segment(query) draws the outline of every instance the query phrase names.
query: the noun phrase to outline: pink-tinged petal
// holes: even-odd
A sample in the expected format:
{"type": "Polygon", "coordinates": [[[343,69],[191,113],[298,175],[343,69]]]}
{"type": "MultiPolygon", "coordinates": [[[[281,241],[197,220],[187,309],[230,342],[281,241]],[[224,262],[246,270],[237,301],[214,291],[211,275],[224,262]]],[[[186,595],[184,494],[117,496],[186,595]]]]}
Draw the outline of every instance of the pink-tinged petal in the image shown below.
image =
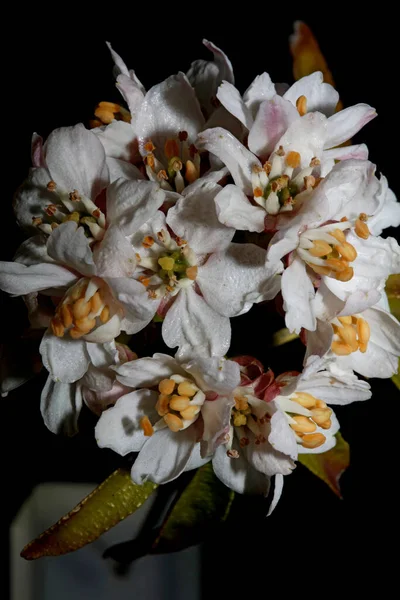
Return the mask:
{"type": "MultiPolygon", "coordinates": [[[[374,216],[370,217],[368,221],[368,227],[373,235],[381,235],[384,228],[391,227],[398,227],[400,224],[400,203],[391,189],[386,189],[382,195],[384,197],[380,207],[377,211],[374,216]]],[[[386,178],[382,176],[381,179],[381,183],[385,180],[387,184],[386,178]]]]}
{"type": "Polygon", "coordinates": [[[138,151],[136,135],[131,125],[123,121],[113,121],[108,125],[94,128],[92,131],[100,141],[104,149],[107,159],[109,157],[126,161],[129,161],[133,159],[138,151]]]}
{"type": "Polygon", "coordinates": [[[240,369],[238,364],[234,361],[216,357],[210,358],[197,357],[188,363],[182,365],[184,369],[192,375],[196,381],[197,385],[204,391],[213,391],[219,394],[227,394],[232,392],[240,383],[240,369]]]}
{"type": "MultiPolygon", "coordinates": [[[[116,381],[114,381],[112,388],[106,391],[94,391],[85,387],[82,388],[82,392],[83,398],[86,404],[91,411],[99,417],[102,413],[102,412],[111,406],[115,405],[116,401],[123,396],[131,392],[131,389],[123,385],[116,381]]],[[[84,376],[81,381],[84,382],[86,376],[84,376]]]]}
{"type": "Polygon", "coordinates": [[[13,206],[16,218],[19,226],[29,230],[30,234],[39,232],[37,228],[32,223],[33,218],[41,218],[45,223],[46,219],[45,208],[55,201],[54,193],[47,191],[47,185],[51,179],[50,175],[47,168],[35,168],[30,170],[28,178],[18,189],[15,194],[13,202],[13,206]]]}
{"type": "Polygon", "coordinates": [[[169,377],[174,374],[178,374],[185,377],[187,375],[185,371],[175,359],[167,354],[157,353],[150,357],[142,358],[124,363],[115,367],[116,376],[118,381],[127,386],[133,388],[158,386],[160,381],[169,377]]]}
{"type": "Polygon", "coordinates": [[[369,154],[368,147],[364,144],[359,144],[357,145],[352,145],[343,147],[333,148],[329,150],[324,150],[323,155],[323,160],[345,160],[352,159],[363,160],[367,160],[369,154]]]}
{"type": "Polygon", "coordinates": [[[162,335],[165,343],[169,348],[179,347],[177,355],[181,360],[189,360],[195,356],[224,356],[229,349],[231,334],[229,319],[218,314],[210,307],[202,297],[195,292],[193,288],[180,290],[175,301],[168,311],[162,325],[162,335]]]}
{"type": "Polygon", "coordinates": [[[58,265],[49,263],[35,264],[28,266],[15,262],[0,262],[0,289],[10,294],[18,296],[52,288],[60,288],[63,290],[73,284],[76,280],[76,275],[70,271],[58,265]]]}
{"type": "Polygon", "coordinates": [[[276,474],[274,478],[274,486],[273,497],[268,511],[267,516],[270,516],[275,509],[278,503],[282,493],[284,482],[284,476],[280,474],[276,474]]]}
{"type": "Polygon", "coordinates": [[[131,244],[121,231],[117,226],[111,225],[107,230],[101,243],[96,246],[93,254],[96,267],[96,274],[100,277],[108,277],[113,278],[128,277],[132,276],[136,266],[137,261],[135,251],[131,244]]]}
{"type": "Polygon", "coordinates": [[[187,74],[187,78],[195,90],[198,100],[208,116],[215,110],[214,102],[218,87],[223,80],[234,83],[234,77],[231,62],[222,50],[207,40],[203,40],[203,44],[214,54],[214,61],[207,61],[200,59],[193,62],[187,74]]]}
{"type": "MultiPolygon", "coordinates": [[[[80,381],[81,385],[86,389],[91,392],[93,397],[96,398],[96,394],[106,393],[105,394],[110,392],[115,382],[115,373],[109,369],[103,368],[104,369],[97,368],[92,365],[89,365],[88,369],[80,381]]],[[[82,392],[86,403],[87,403],[84,391],[83,389],[82,392]]],[[[89,399],[92,397],[88,395],[89,399]]]]}
{"type": "Polygon", "coordinates": [[[87,369],[89,364],[89,357],[86,348],[86,343],[82,340],[74,340],[69,337],[61,338],[55,336],[48,330],[45,334],[40,345],[40,351],[44,365],[54,380],[65,383],[72,383],[79,380],[83,376],[87,369]]]}
{"type": "Polygon", "coordinates": [[[115,297],[121,304],[124,310],[124,315],[127,320],[133,323],[150,320],[156,312],[160,301],[150,298],[144,285],[134,279],[127,277],[107,277],[105,279],[109,285],[115,297]]]}
{"type": "Polygon", "coordinates": [[[95,436],[97,443],[100,448],[109,448],[121,455],[124,456],[132,452],[139,452],[149,438],[145,437],[144,433],[140,425],[140,421],[142,417],[147,416],[152,423],[156,422],[159,418],[155,408],[158,397],[157,392],[145,389],[141,389],[120,397],[116,404],[103,412],[95,428],[95,436]]]}
{"type": "Polygon", "coordinates": [[[41,234],[29,238],[22,243],[17,250],[14,257],[14,261],[28,266],[43,263],[47,263],[54,264],[54,260],[48,255],[47,248],[47,237],[41,234]]]}
{"type": "Polygon", "coordinates": [[[329,117],[327,125],[327,136],[324,147],[326,149],[335,147],[352,138],[360,129],[377,116],[375,109],[366,104],[357,104],[340,111],[329,117]]]}
{"type": "Polygon", "coordinates": [[[271,429],[267,440],[276,451],[285,455],[295,461],[297,460],[298,452],[298,448],[294,432],[289,425],[289,423],[285,413],[278,409],[271,417],[271,429]]]}
{"type": "Polygon", "coordinates": [[[252,195],[253,191],[251,178],[253,166],[261,166],[260,161],[248,150],[229,132],[221,128],[218,127],[201,132],[197,139],[196,146],[199,150],[206,150],[215,155],[227,166],[236,184],[248,195],[252,195]]]}
{"type": "Polygon", "coordinates": [[[259,206],[254,206],[240,189],[236,185],[228,184],[219,192],[215,198],[216,211],[219,221],[226,226],[239,230],[244,230],[254,232],[260,232],[264,231],[264,223],[266,214],[264,209],[259,206]]]}
{"type": "Polygon", "coordinates": [[[300,152],[301,160],[301,167],[308,167],[312,158],[321,156],[323,149],[326,145],[325,143],[327,134],[327,118],[322,114],[317,112],[315,113],[308,113],[301,118],[294,120],[283,135],[276,144],[276,150],[281,145],[285,153],[292,151],[300,152]]]}
{"type": "Polygon", "coordinates": [[[77,190],[89,198],[94,199],[108,183],[108,170],[106,165],[104,148],[96,135],[85,128],[82,124],[71,127],[65,127],[54,130],[48,137],[44,147],[46,163],[52,178],[57,184],[68,191],[77,190]]]}
{"type": "Polygon", "coordinates": [[[140,484],[147,480],[160,484],[166,483],[175,479],[184,471],[191,457],[194,448],[197,442],[197,432],[196,427],[192,426],[182,431],[176,432],[172,432],[167,428],[157,432],[148,439],[143,447],[132,468],[131,475],[134,482],[140,484]]]}
{"type": "Polygon", "coordinates": [[[270,482],[269,478],[255,470],[247,461],[244,455],[243,449],[239,447],[235,448],[239,453],[239,458],[231,458],[227,456],[226,446],[222,445],[216,449],[212,462],[215,475],[228,487],[237,493],[242,494],[262,495],[267,496],[270,486],[270,482]]]}
{"type": "Polygon", "coordinates": [[[94,275],[96,270],[89,241],[85,234],[84,228],[77,225],[75,222],[69,221],[58,226],[49,237],[47,243],[47,250],[49,255],[57,262],[67,266],[84,275],[89,276],[94,275]]]}
{"type": "Polygon", "coordinates": [[[210,401],[206,400],[202,407],[201,412],[204,424],[204,429],[201,444],[201,455],[205,457],[213,455],[217,447],[225,441],[225,437],[229,433],[230,427],[231,411],[235,403],[233,396],[229,397],[220,396],[216,400],[210,401]]]}
{"type": "Polygon", "coordinates": [[[154,216],[165,200],[165,195],[158,184],[147,181],[132,181],[120,179],[110,185],[107,189],[107,215],[108,221],[115,224],[120,228],[124,235],[130,235],[138,231],[139,228],[154,216]]]}
{"type": "Polygon", "coordinates": [[[299,333],[302,327],[311,331],[316,330],[316,320],[312,305],[315,294],[313,286],[310,279],[307,274],[305,263],[296,256],[290,266],[283,272],[282,279],[282,285],[283,307],[286,313],[285,318],[286,325],[289,330],[299,333]]]}
{"type": "Polygon", "coordinates": [[[219,185],[212,183],[205,182],[191,193],[187,194],[177,202],[175,206],[168,211],[166,222],[176,235],[186,240],[193,251],[198,254],[205,254],[222,250],[227,247],[234,235],[235,229],[225,227],[218,219],[215,202],[215,197],[221,189],[219,185]]]}
{"type": "Polygon", "coordinates": [[[106,162],[109,170],[110,179],[110,183],[112,183],[120,178],[130,180],[143,180],[144,177],[141,171],[134,165],[124,160],[113,158],[107,158],[106,162]]]}
{"type": "Polygon", "coordinates": [[[251,307],[253,303],[274,298],[280,289],[280,274],[282,267],[280,262],[273,264],[267,261],[267,254],[265,250],[252,244],[230,244],[226,251],[212,254],[204,265],[199,267],[197,281],[206,301],[215,311],[224,316],[231,317],[247,312],[251,307]]]}
{"type": "Polygon", "coordinates": [[[299,97],[305,96],[307,101],[307,112],[313,112],[318,111],[329,117],[334,114],[339,98],[338,92],[329,84],[323,82],[323,76],[322,72],[318,71],[304,77],[294,83],[284,95],[284,98],[296,106],[296,102],[299,97]]]}
{"type": "Polygon", "coordinates": [[[62,433],[71,436],[77,433],[78,429],[77,424],[82,405],[82,400],[81,385],[77,383],[67,383],[55,382],[49,374],[41,395],[40,409],[45,425],[52,433],[57,434],[62,433]]]}
{"type": "Polygon", "coordinates": [[[198,133],[204,125],[204,118],[194,91],[186,77],[182,72],[168,78],[163,82],[151,88],[147,93],[138,113],[135,128],[138,136],[140,149],[143,154],[148,154],[143,146],[149,140],[163,152],[166,139],[171,138],[175,139],[180,131],[187,131],[189,142],[194,142],[198,133]]]}
{"type": "Polygon", "coordinates": [[[230,83],[223,81],[217,92],[217,98],[226,109],[233,115],[249,130],[253,124],[253,117],[243,100],[239,92],[235,86],[230,83]]]}
{"type": "Polygon", "coordinates": [[[261,103],[266,100],[271,100],[276,95],[275,86],[271,80],[270,76],[265,72],[260,75],[256,76],[255,80],[250,85],[243,96],[243,100],[253,117],[255,118],[261,103]]]}
{"type": "Polygon", "coordinates": [[[44,167],[45,163],[43,151],[43,138],[35,132],[34,132],[32,136],[31,145],[31,158],[33,167],[44,167]]]}
{"type": "Polygon", "coordinates": [[[297,110],[290,102],[281,97],[276,95],[272,99],[263,101],[259,107],[254,123],[249,133],[248,144],[250,150],[255,154],[263,158],[267,158],[272,152],[279,141],[292,123],[300,120],[297,110]]]}

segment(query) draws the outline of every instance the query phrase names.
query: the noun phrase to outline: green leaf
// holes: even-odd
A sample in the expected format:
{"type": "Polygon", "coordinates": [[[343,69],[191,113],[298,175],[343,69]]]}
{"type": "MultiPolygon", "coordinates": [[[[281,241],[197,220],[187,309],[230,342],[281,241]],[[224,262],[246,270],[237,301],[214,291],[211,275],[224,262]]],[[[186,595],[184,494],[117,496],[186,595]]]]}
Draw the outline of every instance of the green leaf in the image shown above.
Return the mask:
{"type": "Polygon", "coordinates": [[[153,552],[165,552],[176,551],[204,540],[211,531],[215,531],[216,526],[224,522],[228,515],[234,496],[234,492],[225,486],[214,474],[211,461],[198,470],[189,484],[182,493],[165,520],[158,537],[153,546],[153,552]]]}
{"type": "Polygon", "coordinates": [[[350,448],[348,443],[343,438],[339,431],[336,435],[337,442],[335,447],[325,453],[317,454],[299,454],[298,460],[314,474],[325,482],[335,494],[342,498],[339,483],[340,476],[346,469],[349,465],[350,461],[350,448]]]}
{"type": "Polygon", "coordinates": [[[385,290],[388,297],[390,308],[391,313],[400,321],[400,274],[396,274],[390,276],[387,281],[385,290]]]}
{"type": "Polygon", "coordinates": [[[22,557],[28,560],[32,560],[45,556],[58,556],[78,549],[95,540],[102,534],[138,509],[156,488],[157,484],[147,482],[139,486],[132,482],[129,470],[119,469],[113,473],[89,495],[85,498],[69,513],[62,518],[38,537],[25,546],[21,553],[22,557]]]}
{"type": "Polygon", "coordinates": [[[291,333],[288,328],[282,328],[274,333],[273,335],[272,346],[277,347],[285,344],[299,338],[299,335],[295,333],[291,333]]]}

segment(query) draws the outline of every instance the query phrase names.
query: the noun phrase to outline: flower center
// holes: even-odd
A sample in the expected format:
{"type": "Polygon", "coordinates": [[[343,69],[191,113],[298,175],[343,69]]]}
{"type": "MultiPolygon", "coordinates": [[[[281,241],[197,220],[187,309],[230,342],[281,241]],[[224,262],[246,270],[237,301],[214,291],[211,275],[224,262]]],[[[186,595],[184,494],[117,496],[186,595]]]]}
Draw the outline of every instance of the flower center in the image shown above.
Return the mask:
{"type": "Polygon", "coordinates": [[[200,175],[200,155],[193,144],[189,145],[187,140],[188,136],[187,131],[183,131],[178,134],[177,138],[168,139],[165,143],[159,160],[155,154],[156,147],[150,139],[145,143],[144,148],[147,153],[145,160],[147,174],[151,180],[158,179],[162,188],[170,190],[176,190],[179,194],[189,184],[194,182],[200,175]]]}
{"type": "Polygon", "coordinates": [[[43,217],[32,217],[32,224],[48,235],[62,223],[69,221],[73,221],[84,228],[85,235],[92,240],[99,241],[104,237],[106,221],[104,215],[100,209],[88,198],[81,194],[76,190],[69,192],[60,188],[54,181],[50,181],[47,185],[47,190],[53,193],[56,201],[45,208],[43,217]]]}
{"type": "Polygon", "coordinates": [[[332,325],[334,333],[334,338],[332,342],[331,348],[334,353],[338,355],[345,356],[357,351],[358,350],[363,353],[365,353],[367,349],[370,336],[370,328],[368,322],[360,316],[355,315],[351,316],[338,317],[332,321],[332,325]]]}
{"type": "MultiPolygon", "coordinates": [[[[249,431],[255,436],[255,444],[258,445],[266,442],[267,440],[264,429],[264,424],[271,419],[267,411],[266,404],[261,401],[257,401],[257,407],[259,408],[265,404],[265,410],[255,410],[251,403],[251,399],[242,395],[234,395],[235,404],[231,414],[231,425],[234,427],[239,438],[239,442],[241,449],[250,443],[249,431]]],[[[232,458],[237,458],[238,454],[229,447],[227,454],[232,458]]]]}
{"type": "Polygon", "coordinates": [[[333,411],[328,408],[325,402],[305,392],[296,392],[290,396],[290,399],[302,407],[301,414],[297,414],[293,412],[286,411],[290,426],[293,430],[295,434],[297,442],[306,448],[317,448],[325,443],[326,437],[321,432],[317,432],[317,427],[328,430],[332,425],[330,417],[333,411]]]}
{"type": "Polygon", "coordinates": [[[311,175],[314,168],[320,164],[320,160],[315,157],[311,160],[309,167],[299,170],[301,162],[301,157],[298,152],[292,151],[285,153],[281,145],[279,148],[263,166],[254,165],[252,169],[252,182],[254,201],[265,209],[268,214],[275,215],[279,213],[292,211],[296,203],[296,196],[302,192],[315,188],[320,182],[322,178],[317,178],[311,175]]]}
{"type": "Polygon", "coordinates": [[[94,279],[81,279],[76,285],[69,289],[66,295],[56,309],[56,313],[51,322],[52,333],[58,337],[64,337],[67,333],[73,339],[78,339],[92,331],[96,327],[109,321],[110,317],[110,306],[106,302],[105,296],[107,295],[104,282],[94,279]]]}
{"type": "Polygon", "coordinates": [[[162,419],[153,426],[147,416],[141,418],[141,426],[146,436],[150,436],[158,429],[166,425],[171,431],[176,432],[185,429],[191,425],[197,418],[205,399],[205,395],[194,382],[178,374],[174,374],[169,379],[165,379],[160,382],[158,386],[159,396],[155,407],[158,414],[162,419]]]}

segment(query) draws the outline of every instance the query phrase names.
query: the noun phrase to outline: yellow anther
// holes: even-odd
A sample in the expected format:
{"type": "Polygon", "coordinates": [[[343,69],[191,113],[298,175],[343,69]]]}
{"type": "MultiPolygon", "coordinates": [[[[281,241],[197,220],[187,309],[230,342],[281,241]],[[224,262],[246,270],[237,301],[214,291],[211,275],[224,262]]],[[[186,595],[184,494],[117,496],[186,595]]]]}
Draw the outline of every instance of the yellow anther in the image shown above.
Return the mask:
{"type": "Polygon", "coordinates": [[[299,153],[295,151],[290,151],[286,156],[285,160],[287,165],[292,168],[296,168],[299,167],[301,161],[301,157],[299,153]]]}
{"type": "Polygon", "coordinates": [[[168,180],[168,176],[165,170],[163,169],[161,169],[157,174],[157,178],[160,180],[168,180]]]}
{"type": "Polygon", "coordinates": [[[164,153],[168,160],[172,159],[171,158],[179,156],[180,153],[178,144],[176,140],[172,139],[168,139],[165,143],[164,148],[164,153]]]}
{"type": "Polygon", "coordinates": [[[368,219],[368,215],[365,213],[360,213],[359,218],[361,221],[366,222],[368,219]]]}
{"type": "Polygon", "coordinates": [[[169,403],[170,409],[177,411],[183,411],[187,408],[189,407],[190,403],[189,397],[185,396],[175,395],[173,395],[169,403]]]}
{"type": "Polygon", "coordinates": [[[171,379],[165,379],[159,382],[158,388],[161,394],[165,394],[168,395],[172,394],[175,388],[176,382],[175,382],[171,379]]]}
{"type": "Polygon", "coordinates": [[[110,317],[110,310],[108,306],[106,304],[103,309],[101,313],[100,312],[100,317],[99,317],[101,322],[104,323],[108,322],[108,321],[110,317]]]}
{"type": "Polygon", "coordinates": [[[162,257],[158,259],[158,263],[163,270],[169,271],[173,270],[173,268],[175,264],[174,258],[166,256],[168,257],[162,257]]]}
{"type": "Polygon", "coordinates": [[[82,319],[86,317],[89,313],[91,309],[90,303],[88,302],[83,298],[80,298],[73,304],[72,311],[75,319],[82,319]]]}
{"type": "Polygon", "coordinates": [[[146,248],[150,248],[154,243],[155,242],[153,237],[151,236],[145,236],[142,243],[142,246],[146,248]]]}
{"type": "Polygon", "coordinates": [[[293,395],[293,400],[298,403],[302,406],[306,408],[310,409],[316,406],[317,399],[315,397],[308,393],[304,392],[296,392],[294,397],[293,395]]]}
{"type": "Polygon", "coordinates": [[[140,421],[140,425],[143,431],[145,436],[149,437],[153,435],[154,431],[153,427],[148,417],[146,415],[142,417],[140,421]]]}
{"type": "Polygon", "coordinates": [[[353,245],[352,245],[346,241],[339,245],[336,245],[335,248],[339,253],[346,261],[351,262],[355,260],[357,256],[357,252],[353,245]]]}
{"type": "Polygon", "coordinates": [[[340,341],[333,341],[331,346],[331,350],[336,354],[340,356],[345,356],[350,355],[353,351],[351,346],[347,344],[340,341]]]}
{"type": "Polygon", "coordinates": [[[38,226],[42,224],[43,222],[43,220],[39,217],[32,217],[32,225],[34,226],[38,226]]]}
{"type": "Polygon", "coordinates": [[[351,347],[352,351],[356,351],[358,348],[357,334],[355,328],[351,325],[344,325],[337,329],[337,333],[343,342],[351,347]]]}
{"type": "Polygon", "coordinates": [[[235,412],[233,416],[233,422],[234,426],[238,426],[237,427],[246,425],[247,421],[247,417],[243,414],[239,412],[235,412]]]}
{"type": "Polygon", "coordinates": [[[330,245],[325,241],[321,240],[315,240],[314,242],[314,246],[307,251],[313,256],[316,257],[320,257],[325,256],[331,253],[332,249],[330,245]]]}
{"type": "Polygon", "coordinates": [[[77,211],[75,211],[73,212],[68,214],[63,217],[63,222],[71,222],[79,223],[81,216],[77,211]]]}
{"type": "Polygon", "coordinates": [[[243,411],[249,408],[249,405],[246,397],[244,396],[240,396],[240,395],[234,397],[235,403],[235,408],[238,410],[243,411]]]}
{"type": "Polygon", "coordinates": [[[255,198],[262,197],[263,193],[261,188],[259,187],[255,187],[253,191],[253,194],[255,198]]]}
{"type": "Polygon", "coordinates": [[[192,183],[196,180],[198,179],[199,175],[197,168],[191,160],[186,160],[186,165],[185,178],[188,183],[192,183]]]}
{"type": "Polygon", "coordinates": [[[345,282],[351,280],[354,274],[354,271],[352,267],[348,267],[343,270],[343,271],[335,273],[335,278],[340,281],[345,282]]]}
{"type": "Polygon", "coordinates": [[[320,161],[317,157],[313,157],[310,162],[309,165],[311,167],[319,166],[320,165],[320,161]]]}
{"type": "Polygon", "coordinates": [[[182,396],[193,397],[196,393],[197,391],[195,387],[189,382],[186,381],[179,384],[177,390],[179,395],[182,396]]]}
{"type": "Polygon", "coordinates": [[[271,186],[272,191],[277,192],[287,187],[288,186],[289,178],[287,175],[283,175],[279,177],[272,181],[271,186]]]}
{"type": "Polygon", "coordinates": [[[183,419],[188,420],[192,420],[200,411],[200,407],[198,406],[190,406],[185,409],[180,411],[180,414],[183,419]]]}
{"type": "Polygon", "coordinates": [[[92,312],[97,313],[103,304],[101,297],[99,292],[97,291],[92,297],[90,300],[90,308],[92,312]]]}
{"type": "Polygon", "coordinates": [[[351,325],[353,321],[352,320],[352,316],[341,316],[343,317],[338,317],[338,320],[344,325],[351,325]]]}
{"type": "Polygon", "coordinates": [[[64,327],[61,321],[58,317],[56,317],[52,319],[51,324],[51,328],[54,335],[61,338],[64,334],[64,327]]]}
{"type": "Polygon", "coordinates": [[[155,165],[155,162],[154,157],[152,154],[148,154],[145,158],[145,160],[148,166],[152,169],[154,169],[155,165]]]}
{"type": "Polygon", "coordinates": [[[302,438],[301,445],[306,448],[316,448],[324,444],[326,440],[326,438],[323,434],[319,433],[313,433],[315,434],[305,435],[302,438]]]}
{"type": "Polygon", "coordinates": [[[303,95],[299,97],[296,102],[296,107],[300,115],[300,116],[304,116],[307,112],[307,100],[306,96],[303,95]]]}
{"type": "Polygon", "coordinates": [[[311,264],[313,263],[307,263],[316,273],[322,276],[330,276],[332,272],[331,268],[317,265],[311,264]]]}
{"type": "Polygon", "coordinates": [[[71,191],[69,194],[69,199],[73,202],[77,202],[81,200],[81,197],[78,191],[79,190],[74,189],[72,193],[71,191]]]}
{"type": "Polygon", "coordinates": [[[302,433],[310,433],[316,431],[316,425],[308,417],[301,415],[297,415],[293,417],[295,423],[289,424],[294,431],[302,433]]]}
{"type": "Polygon", "coordinates": [[[368,239],[370,234],[370,232],[367,224],[363,221],[359,219],[357,219],[355,225],[355,232],[357,236],[363,239],[368,239]]]}
{"type": "Polygon", "coordinates": [[[156,148],[151,140],[150,140],[144,144],[144,150],[149,153],[153,153],[156,148]]]}
{"type": "Polygon", "coordinates": [[[178,432],[183,427],[183,423],[182,419],[177,416],[170,413],[167,414],[163,416],[164,420],[171,431],[176,432],[178,432]]]}
{"type": "Polygon", "coordinates": [[[312,412],[312,418],[315,423],[320,426],[321,426],[331,419],[330,418],[330,417],[332,413],[332,410],[328,408],[317,408],[319,409],[314,409],[310,412],[312,412]]]}
{"type": "Polygon", "coordinates": [[[155,408],[157,412],[160,416],[163,416],[167,414],[169,410],[169,395],[164,394],[160,394],[157,402],[155,408]]]}
{"type": "Polygon", "coordinates": [[[359,343],[359,347],[360,351],[364,353],[366,351],[369,339],[370,339],[370,327],[367,321],[362,318],[358,318],[357,323],[357,334],[359,343]]]}
{"type": "MultiPolygon", "coordinates": [[[[169,165],[169,169],[170,169],[175,172],[181,171],[183,167],[182,161],[177,157],[173,158],[170,162],[169,165]]],[[[173,173],[171,173],[169,174],[173,176],[173,173]]]]}
{"type": "Polygon", "coordinates": [[[197,276],[198,272],[198,267],[196,266],[191,266],[186,269],[186,277],[191,280],[195,280],[197,276]]]}
{"type": "Polygon", "coordinates": [[[63,304],[60,309],[60,313],[61,319],[63,323],[66,328],[70,327],[73,323],[73,315],[71,309],[71,307],[67,304],[63,304]]]}
{"type": "Polygon", "coordinates": [[[276,155],[283,157],[285,154],[285,152],[282,145],[281,144],[275,152],[276,155]]]}
{"type": "Polygon", "coordinates": [[[78,339],[82,337],[85,333],[74,327],[75,328],[70,329],[68,333],[73,339],[78,339]]]}
{"type": "Polygon", "coordinates": [[[146,275],[140,275],[138,279],[145,287],[148,287],[150,283],[150,278],[145,276],[146,275]]]}
{"type": "Polygon", "coordinates": [[[305,187],[307,190],[311,189],[315,186],[316,180],[314,176],[310,175],[304,177],[304,183],[305,187]]]}
{"type": "Polygon", "coordinates": [[[51,229],[54,230],[59,226],[59,224],[54,222],[52,222],[51,225],[51,229]]]}
{"type": "Polygon", "coordinates": [[[75,326],[77,329],[85,334],[92,330],[96,325],[96,320],[94,319],[82,318],[84,319],[76,319],[75,322],[75,326]]]}
{"type": "Polygon", "coordinates": [[[272,169],[272,163],[268,161],[264,163],[263,168],[263,169],[267,175],[269,175],[272,169]]]}
{"type": "Polygon", "coordinates": [[[325,261],[326,265],[336,272],[340,272],[345,271],[348,267],[348,263],[347,265],[346,261],[340,259],[330,258],[325,261]]]}
{"type": "Polygon", "coordinates": [[[52,180],[50,180],[47,185],[47,190],[52,192],[56,190],[57,186],[56,182],[52,180]]]}
{"type": "Polygon", "coordinates": [[[330,231],[329,234],[342,243],[346,241],[346,239],[345,235],[343,231],[339,229],[335,229],[334,231],[330,231]]]}

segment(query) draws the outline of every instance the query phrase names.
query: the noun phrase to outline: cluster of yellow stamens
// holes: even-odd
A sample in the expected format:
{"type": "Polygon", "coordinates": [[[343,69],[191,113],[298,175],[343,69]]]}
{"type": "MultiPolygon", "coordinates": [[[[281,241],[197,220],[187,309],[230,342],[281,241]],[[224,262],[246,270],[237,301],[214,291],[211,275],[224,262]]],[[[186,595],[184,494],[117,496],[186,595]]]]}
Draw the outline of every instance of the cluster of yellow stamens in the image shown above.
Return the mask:
{"type": "Polygon", "coordinates": [[[297,441],[305,448],[316,448],[325,443],[326,437],[321,433],[316,431],[318,427],[328,430],[332,425],[330,417],[333,411],[327,407],[325,402],[316,398],[310,394],[305,392],[297,392],[291,396],[291,400],[296,402],[309,411],[309,415],[307,416],[300,414],[290,416],[289,421],[290,426],[296,434],[297,441]]]}
{"type": "MultiPolygon", "coordinates": [[[[191,381],[179,375],[172,375],[169,379],[165,379],[160,382],[158,386],[159,396],[155,407],[158,414],[162,418],[165,425],[173,432],[177,432],[189,426],[197,417],[206,395],[191,381]]],[[[143,416],[140,423],[146,436],[151,436],[155,430],[147,416],[143,416]]]]}
{"type": "MultiPolygon", "coordinates": [[[[235,405],[232,411],[231,418],[231,422],[234,427],[238,428],[239,438],[239,443],[242,448],[246,446],[250,443],[250,439],[243,428],[246,427],[255,435],[255,444],[258,445],[266,442],[266,438],[263,434],[262,427],[266,421],[270,418],[267,412],[260,419],[255,415],[249,402],[246,396],[238,395],[234,395],[235,405]]],[[[236,453],[234,456],[230,450],[227,455],[233,458],[237,458],[236,453]]]]}
{"type": "Polygon", "coordinates": [[[353,315],[354,316],[347,316],[339,317],[332,322],[333,330],[335,334],[331,347],[332,351],[336,354],[342,356],[350,355],[350,354],[359,350],[363,353],[365,353],[367,349],[370,336],[370,328],[368,322],[361,317],[353,315]]]}
{"type": "Polygon", "coordinates": [[[179,193],[189,184],[194,182],[200,175],[200,156],[197,150],[193,144],[189,145],[187,140],[188,136],[187,132],[183,131],[178,133],[178,137],[169,139],[165,142],[163,150],[163,155],[160,159],[156,157],[155,152],[156,148],[151,139],[144,144],[144,149],[147,153],[145,159],[147,173],[150,179],[156,178],[164,189],[175,190],[179,193]]]}
{"type": "Polygon", "coordinates": [[[98,323],[97,318],[102,325],[110,320],[110,309],[104,300],[101,288],[94,287],[86,280],[82,280],[69,291],[57,308],[56,313],[51,322],[52,333],[58,337],[63,337],[66,333],[73,339],[78,339],[92,331],[98,323]]]}
{"type": "Polygon", "coordinates": [[[95,128],[100,126],[110,124],[113,120],[123,121],[129,123],[131,122],[131,117],[130,112],[123,107],[118,104],[105,101],[101,101],[96,107],[94,113],[96,118],[90,121],[90,127],[95,128]]]}

